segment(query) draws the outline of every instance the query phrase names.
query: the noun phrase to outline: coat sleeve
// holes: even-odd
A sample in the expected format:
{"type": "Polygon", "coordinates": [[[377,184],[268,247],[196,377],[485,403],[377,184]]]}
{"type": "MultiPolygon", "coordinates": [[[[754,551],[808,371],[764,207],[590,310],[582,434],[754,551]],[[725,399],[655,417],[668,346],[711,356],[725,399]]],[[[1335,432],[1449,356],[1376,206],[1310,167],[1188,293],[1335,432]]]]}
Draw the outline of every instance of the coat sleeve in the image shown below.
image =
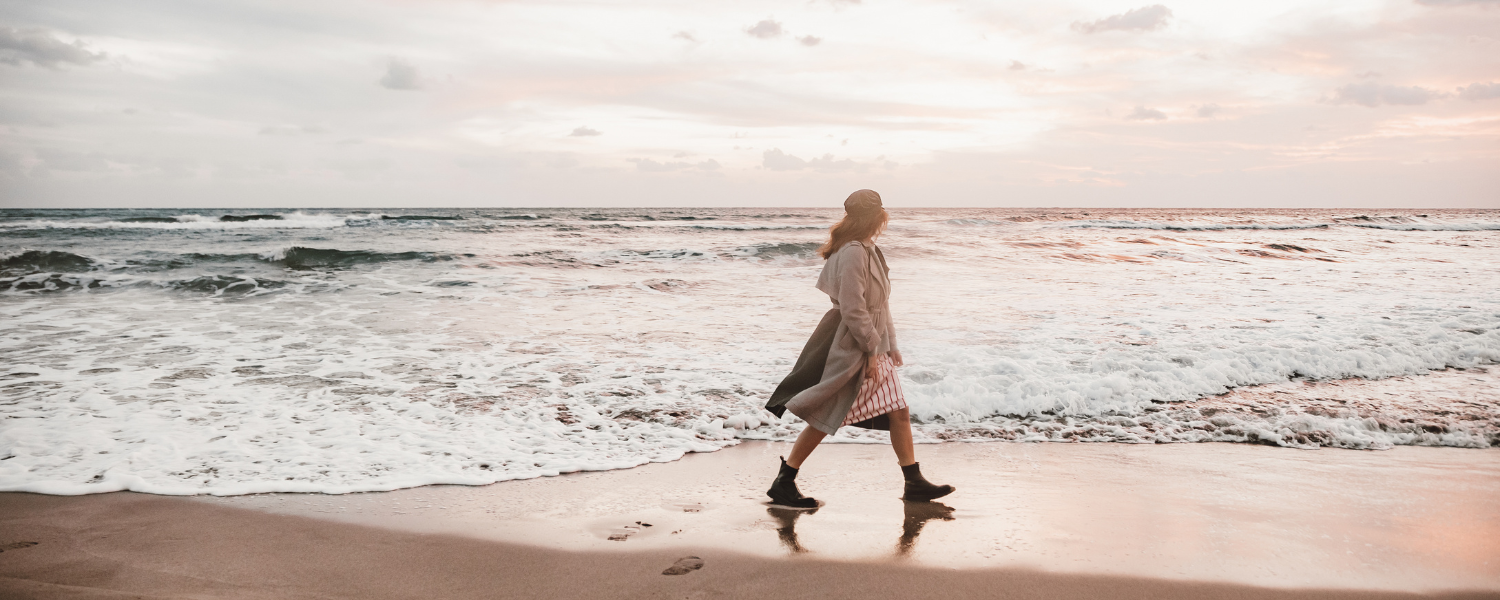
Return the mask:
{"type": "Polygon", "coordinates": [[[839,284],[837,300],[842,320],[864,354],[871,354],[880,345],[880,336],[866,302],[865,291],[869,283],[868,262],[867,251],[860,245],[850,245],[840,250],[837,276],[839,284]]]}

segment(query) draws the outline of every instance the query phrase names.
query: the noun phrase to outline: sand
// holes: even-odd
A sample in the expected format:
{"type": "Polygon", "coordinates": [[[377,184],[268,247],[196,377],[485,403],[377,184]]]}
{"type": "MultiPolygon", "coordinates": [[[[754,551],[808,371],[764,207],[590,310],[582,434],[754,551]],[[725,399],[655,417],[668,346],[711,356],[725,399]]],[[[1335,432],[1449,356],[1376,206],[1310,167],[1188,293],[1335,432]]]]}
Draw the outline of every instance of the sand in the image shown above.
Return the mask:
{"type": "Polygon", "coordinates": [[[850,597],[1003,598],[1295,598],[1500,597],[1500,451],[1402,447],[1389,451],[1300,450],[1233,444],[950,444],[918,446],[928,475],[961,490],[936,504],[909,504],[899,501],[900,479],[888,446],[826,445],[805,465],[802,488],[826,502],[817,512],[795,513],[766,507],[759,496],[786,444],[749,443],[719,452],[633,469],[468,487],[448,486],[342,496],[284,494],[234,497],[168,497],[121,493],[74,497],[0,493],[0,598],[192,597],[197,598],[716,598],[850,597]]]}

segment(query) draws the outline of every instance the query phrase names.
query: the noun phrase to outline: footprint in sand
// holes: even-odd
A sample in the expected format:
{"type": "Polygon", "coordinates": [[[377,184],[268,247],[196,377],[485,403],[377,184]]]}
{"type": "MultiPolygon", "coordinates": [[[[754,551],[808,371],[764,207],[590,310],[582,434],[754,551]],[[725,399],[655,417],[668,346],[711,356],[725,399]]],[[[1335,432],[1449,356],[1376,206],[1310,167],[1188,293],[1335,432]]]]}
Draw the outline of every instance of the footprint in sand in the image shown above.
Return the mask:
{"type": "Polygon", "coordinates": [[[610,541],[626,541],[631,535],[640,531],[645,527],[652,527],[652,524],[637,521],[632,525],[625,525],[624,527],[613,530],[607,539],[610,541]]]}
{"type": "Polygon", "coordinates": [[[661,573],[664,575],[682,575],[702,568],[706,562],[702,559],[695,556],[688,556],[678,560],[671,566],[666,569],[661,573]]]}
{"type": "Polygon", "coordinates": [[[21,542],[16,542],[8,544],[0,545],[0,552],[7,550],[14,550],[26,548],[38,545],[38,542],[23,541],[21,542]]]}

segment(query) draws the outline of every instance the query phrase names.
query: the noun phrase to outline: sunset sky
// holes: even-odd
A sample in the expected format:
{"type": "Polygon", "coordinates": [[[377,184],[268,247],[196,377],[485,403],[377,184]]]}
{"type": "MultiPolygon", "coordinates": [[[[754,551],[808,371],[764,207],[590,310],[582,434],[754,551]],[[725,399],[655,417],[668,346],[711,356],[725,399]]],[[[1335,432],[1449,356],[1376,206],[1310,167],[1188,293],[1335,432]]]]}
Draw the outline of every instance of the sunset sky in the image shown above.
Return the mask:
{"type": "Polygon", "coordinates": [[[854,188],[878,189],[893,206],[1500,207],[1500,0],[1356,0],[967,2],[862,0],[715,3],[678,1],[593,2],[93,1],[0,1],[0,207],[783,206],[835,205],[854,188]]]}

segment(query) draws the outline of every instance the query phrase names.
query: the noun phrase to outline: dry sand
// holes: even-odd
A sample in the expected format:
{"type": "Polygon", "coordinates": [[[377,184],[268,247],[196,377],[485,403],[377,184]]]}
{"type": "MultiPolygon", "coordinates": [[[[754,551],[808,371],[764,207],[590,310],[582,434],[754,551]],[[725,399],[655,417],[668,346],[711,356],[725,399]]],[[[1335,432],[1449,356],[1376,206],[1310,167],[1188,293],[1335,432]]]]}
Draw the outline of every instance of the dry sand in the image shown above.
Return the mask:
{"type": "Polygon", "coordinates": [[[72,498],[0,493],[0,598],[803,598],[1368,598],[1430,596],[1500,598],[1500,451],[1402,447],[1386,452],[1304,451],[1250,445],[950,444],[919,446],[918,453],[932,479],[956,484],[961,491],[937,503],[917,506],[899,501],[900,479],[888,446],[826,445],[805,465],[801,486],[827,503],[819,511],[799,514],[766,507],[760,497],[786,444],[749,443],[719,452],[634,469],[469,487],[446,486],[343,496],[281,494],[224,498],[179,498],[120,493],[72,498]],[[688,555],[702,558],[703,567],[674,577],[661,572],[688,555]]]}

